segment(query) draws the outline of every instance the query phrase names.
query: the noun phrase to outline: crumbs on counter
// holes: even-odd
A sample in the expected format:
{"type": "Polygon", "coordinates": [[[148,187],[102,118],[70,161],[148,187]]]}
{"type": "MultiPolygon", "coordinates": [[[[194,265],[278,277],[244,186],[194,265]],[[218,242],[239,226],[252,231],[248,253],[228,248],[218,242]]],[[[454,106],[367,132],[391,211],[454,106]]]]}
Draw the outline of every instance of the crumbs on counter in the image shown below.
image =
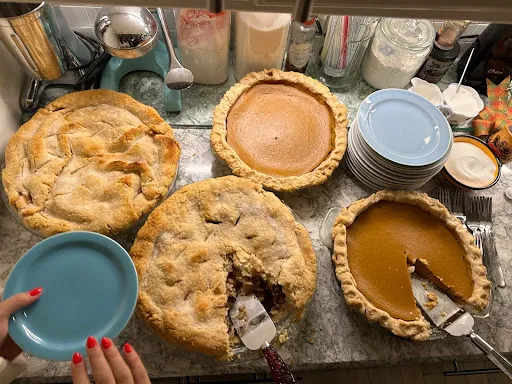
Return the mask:
{"type": "Polygon", "coordinates": [[[436,295],[432,292],[427,292],[427,300],[424,304],[424,306],[430,310],[431,310],[437,306],[438,304],[438,299],[436,295]]]}
{"type": "Polygon", "coordinates": [[[284,329],[279,333],[278,337],[278,341],[282,344],[283,344],[289,340],[289,336],[288,329],[284,329]]]}
{"type": "Polygon", "coordinates": [[[440,313],[441,317],[443,317],[443,318],[447,316],[447,313],[443,311],[440,313]]]}

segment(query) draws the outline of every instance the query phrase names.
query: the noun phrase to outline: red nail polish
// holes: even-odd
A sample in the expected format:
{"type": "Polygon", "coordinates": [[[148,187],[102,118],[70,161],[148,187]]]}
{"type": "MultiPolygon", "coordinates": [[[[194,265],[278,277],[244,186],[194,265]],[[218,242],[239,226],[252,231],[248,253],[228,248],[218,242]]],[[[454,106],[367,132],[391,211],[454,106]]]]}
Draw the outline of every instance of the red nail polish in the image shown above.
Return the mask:
{"type": "Polygon", "coordinates": [[[104,349],[107,349],[111,347],[112,345],[112,341],[108,338],[104,337],[101,339],[101,343],[104,349]]]}
{"type": "Polygon", "coordinates": [[[128,343],[125,343],[123,348],[125,353],[131,353],[133,350],[132,346],[128,343]]]}
{"type": "Polygon", "coordinates": [[[79,364],[83,361],[82,357],[80,353],[76,352],[77,353],[74,353],[72,360],[74,364],[79,364]]]}
{"type": "Polygon", "coordinates": [[[91,349],[97,346],[97,342],[95,338],[91,336],[87,338],[87,348],[90,349],[91,349]]]}
{"type": "Polygon", "coordinates": [[[35,288],[30,291],[29,292],[30,296],[36,296],[42,293],[43,289],[40,287],[36,288],[35,288]]]}

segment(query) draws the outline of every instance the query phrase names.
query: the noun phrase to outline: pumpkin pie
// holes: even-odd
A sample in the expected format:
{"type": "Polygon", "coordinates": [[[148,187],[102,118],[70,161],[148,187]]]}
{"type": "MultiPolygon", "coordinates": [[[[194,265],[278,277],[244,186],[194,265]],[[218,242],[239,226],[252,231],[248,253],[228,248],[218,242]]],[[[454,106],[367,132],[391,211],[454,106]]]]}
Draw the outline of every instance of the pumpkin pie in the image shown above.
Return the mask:
{"type": "Polygon", "coordinates": [[[214,112],[211,144],[215,153],[228,164],[234,174],[262,184],[267,188],[279,191],[290,191],[324,183],[338,165],[346,150],[346,109],[326,87],[317,81],[300,73],[272,70],[250,73],[228,90],[214,112]]]}
{"type": "Polygon", "coordinates": [[[334,243],[333,259],[346,302],[371,321],[376,322],[396,335],[416,340],[427,340],[431,333],[431,325],[422,315],[416,304],[411,285],[409,274],[413,271],[429,280],[459,304],[476,311],[483,310],[489,302],[490,288],[480,250],[474,245],[473,238],[464,226],[438,201],[423,193],[406,191],[392,191],[384,190],[358,201],[343,210],[335,221],[333,233],[334,243]]]}
{"type": "Polygon", "coordinates": [[[172,129],[153,108],[141,104],[128,95],[108,90],[90,90],[71,93],[57,99],[38,111],[28,122],[21,126],[9,142],[5,154],[5,168],[1,175],[9,204],[27,227],[45,236],[68,231],[92,231],[110,235],[115,234],[130,227],[165,197],[175,178],[181,149],[174,137],[172,129]]]}
{"type": "Polygon", "coordinates": [[[202,352],[223,359],[229,359],[235,345],[234,333],[227,312],[238,294],[253,293],[261,300],[275,322],[290,317],[300,319],[316,288],[316,259],[307,230],[295,220],[290,210],[273,193],[264,191],[261,185],[235,176],[227,176],[191,184],[174,193],[150,214],[145,224],[138,233],[130,252],[139,276],[138,313],[164,339],[190,350],[202,352]]]}

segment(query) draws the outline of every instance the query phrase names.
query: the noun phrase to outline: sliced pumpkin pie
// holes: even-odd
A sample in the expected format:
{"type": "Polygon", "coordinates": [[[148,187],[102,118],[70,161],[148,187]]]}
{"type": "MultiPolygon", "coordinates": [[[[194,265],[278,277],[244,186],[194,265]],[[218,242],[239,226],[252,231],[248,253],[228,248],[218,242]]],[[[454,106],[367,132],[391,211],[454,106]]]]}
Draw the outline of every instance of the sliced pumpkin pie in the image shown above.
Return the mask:
{"type": "Polygon", "coordinates": [[[358,201],[343,210],[335,221],[333,233],[334,243],[333,259],[336,266],[336,275],[340,282],[346,302],[369,320],[379,324],[396,335],[416,340],[427,340],[431,333],[431,325],[422,315],[415,302],[409,277],[412,270],[430,281],[461,305],[477,311],[484,309],[489,302],[490,288],[480,250],[474,245],[473,238],[463,225],[438,201],[423,193],[407,191],[392,191],[384,190],[358,201]]]}
{"type": "Polygon", "coordinates": [[[229,165],[234,174],[262,184],[267,188],[280,191],[290,191],[324,183],[339,163],[346,149],[346,109],[326,87],[317,81],[302,74],[271,69],[266,71],[250,73],[228,90],[214,112],[211,144],[215,153],[229,165]]]}

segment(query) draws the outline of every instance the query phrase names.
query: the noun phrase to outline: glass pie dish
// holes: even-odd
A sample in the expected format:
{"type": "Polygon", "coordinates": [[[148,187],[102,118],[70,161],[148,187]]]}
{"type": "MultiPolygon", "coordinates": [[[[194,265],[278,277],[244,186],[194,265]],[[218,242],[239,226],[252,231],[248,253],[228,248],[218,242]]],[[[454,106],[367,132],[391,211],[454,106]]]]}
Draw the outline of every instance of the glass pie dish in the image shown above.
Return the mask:
{"type": "MultiPolygon", "coordinates": [[[[340,213],[341,209],[340,207],[333,207],[326,214],[321,224],[319,231],[319,237],[323,245],[325,245],[331,252],[333,248],[333,241],[332,234],[335,220],[340,213]]],[[[464,308],[475,317],[482,318],[488,317],[492,306],[493,298],[492,285],[489,295],[489,301],[487,307],[481,311],[476,311],[470,308],[464,308]]],[[[445,338],[448,334],[444,331],[431,324],[432,326],[432,332],[428,340],[435,340],[445,338]]],[[[357,311],[354,311],[357,313],[363,318],[368,321],[364,316],[357,311]]],[[[372,323],[372,325],[378,326],[378,323],[372,323]]],[[[379,328],[386,330],[380,326],[379,328]]]]}
{"type": "MultiPolygon", "coordinates": [[[[168,188],[167,194],[163,197],[150,209],[142,215],[127,228],[115,234],[109,235],[111,237],[117,240],[117,236],[123,238],[125,233],[129,233],[143,225],[150,213],[168,197],[172,194],[175,188],[176,181],[179,170],[179,163],[178,163],[174,177],[168,188]]],[[[40,231],[29,226],[25,222],[16,209],[11,205],[7,196],[3,182],[0,182],[0,192],[3,203],[16,222],[31,233],[41,238],[49,237],[40,231]]],[[[2,159],[1,171],[3,172],[5,166],[5,159],[2,159]]]]}

